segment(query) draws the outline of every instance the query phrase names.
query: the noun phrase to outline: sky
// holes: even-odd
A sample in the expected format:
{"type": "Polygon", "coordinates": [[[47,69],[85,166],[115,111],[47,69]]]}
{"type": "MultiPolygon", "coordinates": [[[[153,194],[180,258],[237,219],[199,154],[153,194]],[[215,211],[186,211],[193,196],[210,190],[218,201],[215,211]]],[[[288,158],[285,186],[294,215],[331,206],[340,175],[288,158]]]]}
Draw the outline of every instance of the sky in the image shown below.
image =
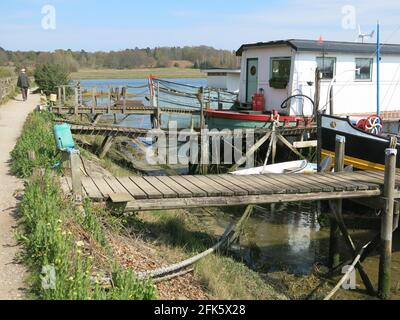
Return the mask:
{"type": "Polygon", "coordinates": [[[383,43],[400,43],[400,0],[223,0],[114,0],[110,1],[98,0],[2,0],[0,4],[0,47],[9,50],[22,50],[51,51],[57,49],[65,49],[93,51],[107,51],[138,47],[209,45],[221,49],[236,50],[244,43],[296,38],[301,39],[317,39],[321,36],[326,40],[353,41],[357,39],[359,24],[363,33],[369,33],[375,29],[378,18],[381,24],[383,43]]]}

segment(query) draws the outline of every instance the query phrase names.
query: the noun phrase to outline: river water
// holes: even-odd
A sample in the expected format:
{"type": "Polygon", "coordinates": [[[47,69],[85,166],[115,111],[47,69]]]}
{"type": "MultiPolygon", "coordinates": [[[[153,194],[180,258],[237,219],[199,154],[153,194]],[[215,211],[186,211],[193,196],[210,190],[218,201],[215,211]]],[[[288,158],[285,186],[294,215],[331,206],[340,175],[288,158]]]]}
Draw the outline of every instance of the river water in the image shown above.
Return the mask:
{"type": "MultiPolygon", "coordinates": [[[[234,251],[252,268],[263,273],[281,271],[297,275],[306,275],[312,272],[316,264],[326,265],[327,261],[329,242],[329,228],[321,227],[318,217],[322,214],[317,203],[307,203],[298,203],[270,205],[256,208],[248,222],[244,234],[238,246],[234,247],[234,251]]],[[[241,211],[235,212],[227,208],[223,213],[198,216],[206,227],[217,234],[222,234],[227,225],[237,221],[241,211]]],[[[398,231],[394,239],[393,272],[393,299],[400,299],[400,241],[398,231]]],[[[147,83],[146,79],[125,79],[120,80],[85,80],[80,83],[84,85],[95,86],[99,89],[107,90],[109,85],[120,86],[139,86],[147,83]]],[[[376,252],[362,264],[371,278],[375,286],[377,285],[379,256],[376,252]]],[[[362,245],[374,237],[377,231],[357,228],[357,220],[351,230],[357,244],[362,245]]],[[[149,128],[150,122],[147,116],[133,116],[124,121],[119,125],[149,128]]],[[[171,81],[194,86],[206,86],[206,79],[172,79],[171,81]]],[[[354,299],[367,299],[366,295],[357,291],[349,291],[344,294],[343,298],[354,299]]],[[[179,118],[175,120],[182,121],[180,125],[187,126],[185,122],[191,119],[179,118]]],[[[346,248],[342,242],[340,251],[347,252],[346,248]]],[[[379,220],[376,220],[374,227],[379,230],[379,220]]],[[[358,284],[362,287],[361,281],[358,277],[358,284]]],[[[134,89],[132,93],[141,93],[134,89]]],[[[348,214],[355,213],[349,210],[348,214]]]]}

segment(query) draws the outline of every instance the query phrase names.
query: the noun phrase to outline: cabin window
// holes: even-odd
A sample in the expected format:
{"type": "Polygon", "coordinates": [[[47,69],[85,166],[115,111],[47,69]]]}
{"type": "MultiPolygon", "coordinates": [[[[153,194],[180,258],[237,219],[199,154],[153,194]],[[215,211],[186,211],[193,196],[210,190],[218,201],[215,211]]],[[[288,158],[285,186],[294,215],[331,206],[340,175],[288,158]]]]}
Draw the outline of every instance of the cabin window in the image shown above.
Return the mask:
{"type": "Polygon", "coordinates": [[[272,58],[271,61],[271,79],[279,80],[284,81],[289,81],[290,77],[291,65],[291,58],[284,57],[286,58],[272,58]]]}
{"type": "Polygon", "coordinates": [[[335,76],[336,68],[336,58],[330,57],[317,57],[317,66],[319,70],[322,75],[322,79],[325,80],[331,80],[335,76]]]}
{"type": "Polygon", "coordinates": [[[356,80],[365,81],[371,81],[372,79],[372,69],[373,59],[367,58],[356,58],[355,63],[356,61],[356,69],[360,70],[356,70],[355,77],[356,80]]]}

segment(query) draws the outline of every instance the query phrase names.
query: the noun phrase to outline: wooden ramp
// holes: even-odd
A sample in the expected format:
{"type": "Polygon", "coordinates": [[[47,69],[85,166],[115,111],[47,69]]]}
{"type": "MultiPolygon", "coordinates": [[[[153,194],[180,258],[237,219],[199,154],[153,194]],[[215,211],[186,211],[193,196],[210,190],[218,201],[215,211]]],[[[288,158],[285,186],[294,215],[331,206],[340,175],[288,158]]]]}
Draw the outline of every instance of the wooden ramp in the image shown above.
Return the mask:
{"type": "MultiPolygon", "coordinates": [[[[223,175],[191,176],[125,177],[124,178],[110,177],[95,178],[83,176],[82,181],[84,196],[96,201],[106,201],[116,199],[117,202],[128,202],[127,211],[138,211],[185,208],[202,207],[212,207],[302,201],[379,197],[383,194],[384,173],[379,171],[365,171],[361,172],[322,173],[312,174],[276,174],[245,176],[223,175]]],[[[68,193],[72,193],[72,185],[69,178],[63,177],[62,182],[63,190],[68,193]]],[[[400,185],[400,175],[396,175],[396,198],[400,197],[398,189],[400,185]]]]}

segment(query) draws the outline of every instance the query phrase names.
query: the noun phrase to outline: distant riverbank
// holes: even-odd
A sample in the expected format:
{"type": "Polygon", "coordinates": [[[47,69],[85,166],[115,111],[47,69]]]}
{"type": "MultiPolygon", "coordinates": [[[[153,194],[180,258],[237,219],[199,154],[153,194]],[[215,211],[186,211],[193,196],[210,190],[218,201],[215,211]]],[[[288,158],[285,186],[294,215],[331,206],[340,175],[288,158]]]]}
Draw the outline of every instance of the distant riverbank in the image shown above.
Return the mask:
{"type": "Polygon", "coordinates": [[[77,72],[71,74],[72,80],[85,79],[130,79],[128,78],[141,79],[148,78],[148,76],[152,74],[160,78],[203,78],[207,76],[198,69],[186,68],[145,68],[141,69],[125,69],[121,70],[115,69],[82,69],[77,72]]]}

